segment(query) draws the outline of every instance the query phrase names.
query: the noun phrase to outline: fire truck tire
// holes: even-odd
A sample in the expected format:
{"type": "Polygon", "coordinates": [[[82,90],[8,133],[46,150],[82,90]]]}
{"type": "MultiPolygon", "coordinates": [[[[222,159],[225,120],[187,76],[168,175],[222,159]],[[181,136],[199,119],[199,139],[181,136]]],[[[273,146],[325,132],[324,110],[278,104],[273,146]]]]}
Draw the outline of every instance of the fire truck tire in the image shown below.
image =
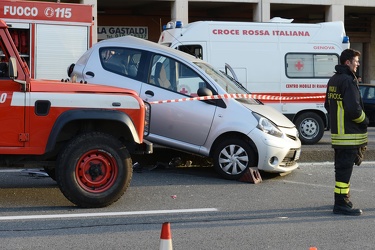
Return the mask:
{"type": "Polygon", "coordinates": [[[299,133],[299,137],[301,141],[302,144],[307,145],[312,145],[317,143],[323,137],[325,128],[324,129],[324,124],[323,120],[318,114],[311,112],[305,112],[307,113],[303,113],[296,118],[295,123],[297,129],[299,133]]]}
{"type": "Polygon", "coordinates": [[[68,200],[80,207],[91,208],[105,207],[118,200],[124,193],[130,184],[132,177],[132,161],[129,152],[119,140],[110,135],[98,132],[91,132],[82,134],[71,140],[59,156],[57,161],[56,174],[57,182],[61,191],[68,200]]]}
{"type": "Polygon", "coordinates": [[[214,168],[219,175],[226,179],[231,180],[236,180],[240,178],[246,171],[250,167],[255,166],[256,159],[254,151],[250,144],[244,140],[240,138],[231,138],[227,137],[220,142],[216,145],[212,156],[213,160],[214,168]]]}

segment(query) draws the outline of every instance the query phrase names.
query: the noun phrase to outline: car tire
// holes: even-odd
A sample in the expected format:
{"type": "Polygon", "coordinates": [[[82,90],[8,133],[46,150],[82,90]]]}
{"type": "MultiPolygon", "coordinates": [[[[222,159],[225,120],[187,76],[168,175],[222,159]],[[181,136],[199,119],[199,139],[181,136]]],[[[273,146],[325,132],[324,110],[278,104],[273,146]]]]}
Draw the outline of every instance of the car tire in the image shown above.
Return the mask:
{"type": "Polygon", "coordinates": [[[218,174],[222,177],[226,179],[232,180],[236,180],[240,178],[246,171],[250,166],[255,166],[256,162],[255,152],[249,143],[242,139],[234,137],[236,138],[227,138],[223,140],[218,144],[217,144],[213,153],[213,160],[214,168],[218,174]]]}
{"type": "Polygon", "coordinates": [[[130,184],[132,176],[132,162],[129,152],[119,140],[112,136],[107,134],[96,132],[91,132],[80,135],[72,140],[58,157],[56,172],[57,183],[64,196],[73,203],[80,207],[94,208],[107,206],[118,200],[126,190],[130,184]]]}
{"type": "Polygon", "coordinates": [[[315,144],[320,141],[324,134],[324,123],[322,119],[318,114],[311,112],[307,112],[298,116],[295,122],[296,127],[299,133],[299,138],[302,144],[307,145],[311,145],[315,144]]]}

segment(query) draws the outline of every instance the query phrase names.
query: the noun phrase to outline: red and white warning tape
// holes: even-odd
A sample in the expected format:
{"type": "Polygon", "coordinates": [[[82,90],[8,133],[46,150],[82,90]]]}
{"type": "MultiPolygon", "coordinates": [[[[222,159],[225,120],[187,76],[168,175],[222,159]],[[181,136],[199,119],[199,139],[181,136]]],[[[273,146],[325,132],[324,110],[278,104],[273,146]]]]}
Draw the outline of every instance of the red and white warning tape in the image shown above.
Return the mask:
{"type": "Polygon", "coordinates": [[[262,100],[292,100],[313,99],[318,99],[325,98],[325,96],[324,95],[314,96],[306,96],[302,97],[292,96],[279,96],[267,95],[247,94],[225,94],[221,95],[205,96],[198,97],[182,98],[169,100],[165,100],[149,102],[151,104],[173,103],[178,102],[194,101],[199,100],[207,100],[220,99],[224,99],[235,98],[233,99],[245,98],[250,99],[250,98],[262,100]]]}

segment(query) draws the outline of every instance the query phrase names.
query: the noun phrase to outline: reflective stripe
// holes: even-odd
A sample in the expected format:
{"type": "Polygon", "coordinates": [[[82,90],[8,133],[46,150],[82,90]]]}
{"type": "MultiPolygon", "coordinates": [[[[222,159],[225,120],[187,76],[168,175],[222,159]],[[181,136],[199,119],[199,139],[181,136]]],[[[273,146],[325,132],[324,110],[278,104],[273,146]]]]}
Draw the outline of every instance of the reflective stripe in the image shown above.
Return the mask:
{"type": "Polygon", "coordinates": [[[337,128],[338,134],[345,134],[344,117],[344,110],[342,101],[337,101],[337,128]]]}
{"type": "Polygon", "coordinates": [[[334,188],[334,193],[339,194],[349,194],[350,187],[350,183],[338,182],[336,182],[335,189],[334,188]]]}
{"type": "Polygon", "coordinates": [[[349,192],[349,188],[345,189],[343,189],[335,188],[334,191],[335,194],[348,194],[349,192]]]}
{"type": "Polygon", "coordinates": [[[339,188],[349,188],[350,187],[350,183],[340,182],[336,182],[335,186],[339,188]]]}
{"type": "Polygon", "coordinates": [[[364,121],[366,116],[363,110],[362,111],[361,116],[355,119],[353,119],[354,122],[359,123],[363,122],[364,121]]]}
{"type": "Polygon", "coordinates": [[[364,144],[368,142],[368,132],[361,134],[331,134],[332,145],[360,145],[364,144]]]}

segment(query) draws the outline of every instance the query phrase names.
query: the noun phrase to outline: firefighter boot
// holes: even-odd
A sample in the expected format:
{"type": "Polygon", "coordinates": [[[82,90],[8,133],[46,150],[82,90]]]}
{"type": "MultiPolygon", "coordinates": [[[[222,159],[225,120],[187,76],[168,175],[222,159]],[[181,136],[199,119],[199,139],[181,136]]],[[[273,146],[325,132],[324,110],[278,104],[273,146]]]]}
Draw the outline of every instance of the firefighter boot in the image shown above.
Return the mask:
{"type": "Polygon", "coordinates": [[[357,208],[353,208],[353,205],[351,201],[349,200],[348,195],[335,194],[335,201],[333,211],[334,214],[340,214],[347,215],[358,216],[362,214],[362,210],[357,208]]]}
{"type": "Polygon", "coordinates": [[[346,198],[345,196],[344,199],[347,205],[351,208],[353,208],[353,203],[349,200],[350,196],[350,190],[347,195],[346,194],[346,198]]]}

